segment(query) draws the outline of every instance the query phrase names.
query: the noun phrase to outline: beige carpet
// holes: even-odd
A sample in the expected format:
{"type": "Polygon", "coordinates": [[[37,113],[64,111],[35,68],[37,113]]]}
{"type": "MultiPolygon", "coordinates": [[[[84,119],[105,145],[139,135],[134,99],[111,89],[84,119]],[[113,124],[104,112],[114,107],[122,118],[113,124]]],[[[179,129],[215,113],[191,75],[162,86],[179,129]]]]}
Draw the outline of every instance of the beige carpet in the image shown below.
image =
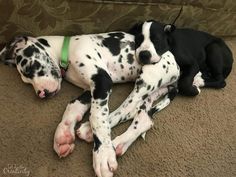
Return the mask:
{"type": "MultiPolygon", "coordinates": [[[[155,115],[155,126],[146,134],[146,142],[141,137],[137,140],[124,156],[118,159],[119,167],[115,177],[231,177],[236,177],[236,62],[234,62],[233,70],[227,81],[227,87],[221,90],[207,89],[203,89],[201,94],[194,98],[187,98],[179,96],[163,111],[155,115]]],[[[41,100],[37,98],[31,86],[23,83],[20,78],[15,68],[11,68],[0,63],[0,164],[0,176],[19,177],[27,176],[27,172],[30,172],[29,176],[36,177],[93,177],[94,173],[92,167],[92,144],[88,144],[80,140],[76,139],[76,147],[73,153],[65,159],[59,159],[53,150],[52,145],[54,133],[55,129],[60,121],[64,110],[68,102],[72,99],[76,97],[81,93],[80,89],[64,81],[60,93],[52,99],[48,100],[41,100]],[[18,169],[19,174],[16,174],[18,169]]],[[[122,102],[132,89],[132,84],[114,85],[113,93],[110,101],[110,107],[112,111],[122,102]]],[[[114,129],[113,136],[119,135],[128,127],[129,123],[126,123],[114,129]]],[[[236,39],[227,40],[235,56],[236,50],[236,39]]]]}

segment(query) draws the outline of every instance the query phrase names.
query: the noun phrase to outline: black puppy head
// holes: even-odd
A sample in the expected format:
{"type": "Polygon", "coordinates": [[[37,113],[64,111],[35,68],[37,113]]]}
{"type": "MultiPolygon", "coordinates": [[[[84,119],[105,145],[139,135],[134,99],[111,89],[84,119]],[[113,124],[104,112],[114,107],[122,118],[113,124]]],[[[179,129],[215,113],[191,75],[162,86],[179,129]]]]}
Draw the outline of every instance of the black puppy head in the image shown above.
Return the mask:
{"type": "Polygon", "coordinates": [[[53,95],[59,91],[61,82],[61,76],[60,69],[55,61],[51,58],[47,52],[46,48],[51,46],[45,46],[45,39],[39,39],[31,37],[22,36],[20,37],[16,37],[5,46],[0,53],[0,58],[2,62],[8,65],[15,66],[20,74],[23,82],[32,84],[34,88],[37,95],[42,98],[53,95]]]}
{"type": "Polygon", "coordinates": [[[143,22],[145,23],[140,23],[133,26],[129,32],[135,36],[135,42],[136,56],[141,64],[146,64],[158,62],[160,59],[162,54],[169,50],[167,39],[167,30],[165,30],[165,25],[159,22],[152,20],[148,21],[143,22]]]}

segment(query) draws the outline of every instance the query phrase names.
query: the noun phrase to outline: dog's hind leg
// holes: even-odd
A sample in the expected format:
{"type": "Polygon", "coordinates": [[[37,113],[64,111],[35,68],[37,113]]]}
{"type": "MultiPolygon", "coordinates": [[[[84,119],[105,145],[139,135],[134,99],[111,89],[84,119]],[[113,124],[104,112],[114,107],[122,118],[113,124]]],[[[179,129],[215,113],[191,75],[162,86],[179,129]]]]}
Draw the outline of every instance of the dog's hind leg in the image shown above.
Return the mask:
{"type": "Polygon", "coordinates": [[[176,89],[175,88],[169,91],[169,89],[167,88],[162,88],[155,92],[146,99],[144,100],[142,105],[138,108],[138,112],[137,112],[131,125],[124,133],[119,136],[118,136],[113,140],[113,144],[116,149],[116,154],[119,156],[123,155],[134,141],[140,136],[144,138],[147,131],[152,127],[153,123],[151,117],[152,119],[153,114],[160,111],[169,105],[170,101],[174,98],[177,93],[176,89]],[[153,106],[153,102],[157,99],[159,99],[164,93],[165,95],[161,100],[160,102],[153,106]]]}
{"type": "Polygon", "coordinates": [[[62,120],[59,124],[56,130],[54,138],[54,149],[58,155],[58,156],[63,157],[67,156],[68,154],[72,152],[74,148],[75,132],[74,128],[77,122],[82,120],[83,116],[87,111],[90,107],[91,99],[91,95],[90,91],[86,91],[76,99],[70,102],[67,106],[63,116],[62,120]]]}
{"type": "Polygon", "coordinates": [[[232,58],[232,54],[230,50],[222,40],[220,40],[210,44],[206,47],[206,51],[207,55],[206,63],[209,68],[210,73],[211,73],[210,78],[206,78],[205,81],[205,87],[220,88],[222,88],[226,86],[225,78],[228,76],[231,71],[232,67],[233,60],[232,58]]]}

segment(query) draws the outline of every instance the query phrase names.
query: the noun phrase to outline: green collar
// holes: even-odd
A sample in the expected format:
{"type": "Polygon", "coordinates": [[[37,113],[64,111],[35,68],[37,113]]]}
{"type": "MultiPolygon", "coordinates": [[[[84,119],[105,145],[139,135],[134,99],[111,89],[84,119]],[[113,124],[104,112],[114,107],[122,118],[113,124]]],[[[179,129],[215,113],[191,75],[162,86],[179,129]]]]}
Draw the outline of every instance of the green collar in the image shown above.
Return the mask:
{"type": "Polygon", "coordinates": [[[65,36],[64,39],[62,48],[61,55],[60,66],[62,71],[62,75],[64,78],[64,75],[67,69],[69,64],[68,57],[69,52],[69,48],[70,38],[72,37],[65,36]]]}

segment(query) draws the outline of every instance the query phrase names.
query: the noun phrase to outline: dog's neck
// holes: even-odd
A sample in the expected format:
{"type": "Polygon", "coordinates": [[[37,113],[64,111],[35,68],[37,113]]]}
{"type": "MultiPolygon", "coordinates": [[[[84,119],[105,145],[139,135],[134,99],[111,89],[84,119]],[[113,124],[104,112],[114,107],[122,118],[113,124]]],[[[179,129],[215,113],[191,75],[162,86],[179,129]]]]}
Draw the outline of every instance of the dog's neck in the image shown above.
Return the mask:
{"type": "Polygon", "coordinates": [[[47,48],[47,51],[50,56],[52,60],[54,60],[55,64],[56,62],[58,66],[59,66],[61,58],[62,45],[63,45],[64,36],[43,36],[43,38],[47,40],[47,41],[50,46],[51,47],[47,48]]]}

